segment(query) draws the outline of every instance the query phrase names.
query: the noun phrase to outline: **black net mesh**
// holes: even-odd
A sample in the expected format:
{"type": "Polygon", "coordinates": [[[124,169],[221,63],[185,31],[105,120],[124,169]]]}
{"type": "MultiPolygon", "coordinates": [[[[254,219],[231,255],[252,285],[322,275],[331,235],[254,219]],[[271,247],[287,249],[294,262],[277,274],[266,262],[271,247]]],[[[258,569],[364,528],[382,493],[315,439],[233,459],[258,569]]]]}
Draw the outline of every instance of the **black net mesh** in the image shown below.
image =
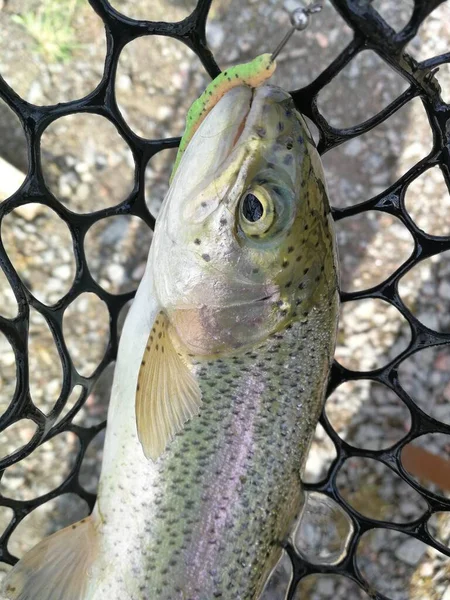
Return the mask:
{"type": "MultiPolygon", "coordinates": [[[[76,262],[76,276],[69,293],[53,306],[44,305],[31,294],[15,270],[0,239],[0,263],[14,291],[19,307],[19,315],[13,319],[0,317],[0,328],[14,349],[17,368],[17,385],[13,399],[0,421],[1,431],[22,418],[31,419],[39,427],[30,442],[14,454],[2,458],[0,466],[3,470],[28,456],[37,446],[64,431],[72,431],[80,439],[80,450],[71,472],[58,488],[34,500],[19,501],[0,496],[0,506],[12,508],[14,516],[0,540],[0,560],[11,565],[17,560],[7,549],[8,540],[19,523],[38,506],[67,492],[75,493],[93,507],[96,496],[79,485],[79,472],[88,444],[106,424],[88,428],[73,424],[72,420],[106,367],[115,358],[118,342],[117,323],[120,311],[133,296],[132,292],[119,295],[109,294],[92,278],[87,268],[84,241],[88,229],[96,222],[114,215],[136,214],[152,229],[155,221],[147,207],[144,196],[144,176],[148,160],[161,150],[176,147],[180,139],[145,140],[133,133],[118,109],[114,85],[119,54],[128,42],[141,36],[158,35],[169,36],[184,43],[196,53],[212,78],[220,72],[207,44],[205,30],[211,0],[200,0],[190,16],[178,23],[153,22],[132,20],[118,13],[104,0],[90,0],[90,4],[104,22],[107,39],[107,57],[102,81],[95,91],[80,100],[52,106],[35,106],[24,101],[0,77],[0,96],[17,115],[26,134],[29,162],[29,173],[21,190],[0,204],[0,221],[15,208],[30,202],[41,203],[53,209],[69,228],[73,239],[76,262]],[[134,190],[120,205],[88,214],[75,214],[62,205],[49,190],[44,180],[41,163],[40,140],[45,129],[57,118],[79,112],[99,114],[112,122],[131,149],[135,163],[134,190]],[[110,341],[102,362],[90,377],[82,377],[75,369],[64,340],[62,324],[64,310],[83,292],[93,292],[107,304],[110,318],[110,341]],[[29,390],[27,343],[30,306],[40,312],[49,324],[63,365],[63,390],[53,409],[46,416],[33,404],[29,390]],[[81,385],[84,391],[76,404],[62,420],[55,424],[75,385],[81,385]]],[[[373,598],[387,598],[372,588],[362,575],[356,563],[356,550],[363,533],[376,528],[393,529],[410,535],[450,556],[450,550],[428,534],[427,522],[433,513],[450,510],[450,502],[419,485],[403,467],[400,458],[403,446],[425,433],[450,434],[450,427],[424,413],[399,384],[397,367],[407,357],[426,347],[450,344],[450,335],[433,331],[417,320],[398,295],[398,281],[422,260],[450,249],[450,238],[428,235],[416,226],[405,209],[405,192],[410,183],[432,166],[440,166],[448,188],[450,184],[450,159],[447,145],[450,108],[442,99],[433,73],[437,66],[450,61],[450,52],[419,63],[404,52],[405,46],[416,34],[421,23],[444,0],[415,0],[411,20],[401,31],[395,32],[383,19],[368,0],[333,0],[333,5],[355,33],[351,43],[311,84],[292,93],[298,108],[316,124],[320,132],[319,150],[322,154],[348,140],[371,130],[415,97],[420,97],[426,110],[434,141],[432,151],[384,192],[360,204],[333,211],[336,221],[369,210],[387,213],[400,219],[413,236],[415,242],[413,254],[382,284],[367,290],[342,294],[342,302],[372,298],[384,300],[397,308],[409,323],[412,334],[410,345],[383,368],[367,372],[352,371],[335,362],[329,389],[330,393],[344,382],[365,379],[381,383],[394,391],[412,413],[412,427],[398,443],[386,450],[365,450],[351,446],[339,437],[324,413],[321,423],[336,446],[337,454],[325,480],[305,488],[323,493],[345,508],[354,525],[346,557],[335,565],[312,564],[300,557],[289,544],[286,548],[295,568],[289,595],[293,599],[297,584],[302,578],[315,573],[339,574],[354,580],[373,598]],[[408,81],[409,87],[392,103],[376,115],[356,127],[341,129],[331,127],[319,112],[317,106],[318,93],[363,49],[370,49],[408,81]],[[340,469],[349,457],[371,458],[383,463],[416,490],[426,502],[427,510],[418,520],[408,523],[383,522],[365,517],[344,501],[335,482],[340,469]]]]}

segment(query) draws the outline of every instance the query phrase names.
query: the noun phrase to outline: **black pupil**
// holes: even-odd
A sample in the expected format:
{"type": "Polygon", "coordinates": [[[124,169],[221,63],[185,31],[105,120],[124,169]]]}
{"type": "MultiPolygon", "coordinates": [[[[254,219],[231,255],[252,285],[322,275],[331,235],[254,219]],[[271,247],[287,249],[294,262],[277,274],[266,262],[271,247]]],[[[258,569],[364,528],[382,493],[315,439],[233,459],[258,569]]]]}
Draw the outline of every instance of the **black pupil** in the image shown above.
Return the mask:
{"type": "Polygon", "coordinates": [[[249,193],[244,197],[243,208],[243,214],[246,219],[251,222],[255,222],[259,220],[263,215],[264,209],[262,204],[254,194],[249,193]]]}

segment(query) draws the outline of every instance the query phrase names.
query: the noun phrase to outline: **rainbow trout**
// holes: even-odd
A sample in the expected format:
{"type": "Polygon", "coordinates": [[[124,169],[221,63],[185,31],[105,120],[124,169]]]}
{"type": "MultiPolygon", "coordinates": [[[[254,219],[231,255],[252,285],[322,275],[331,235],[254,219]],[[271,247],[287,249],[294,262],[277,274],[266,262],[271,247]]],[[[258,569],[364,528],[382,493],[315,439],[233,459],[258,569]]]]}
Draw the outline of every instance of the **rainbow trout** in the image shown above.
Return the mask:
{"type": "Polygon", "coordinates": [[[254,88],[241,84],[225,92],[205,116],[184,150],[157,222],[146,270],[122,332],[111,398],[98,499],[91,516],[47,538],[28,553],[8,575],[4,588],[8,600],[254,600],[258,599],[301,506],[301,472],[322,406],[335,342],[338,305],[337,267],[333,229],[322,166],[306,125],[287,92],[267,84],[254,88]]]}

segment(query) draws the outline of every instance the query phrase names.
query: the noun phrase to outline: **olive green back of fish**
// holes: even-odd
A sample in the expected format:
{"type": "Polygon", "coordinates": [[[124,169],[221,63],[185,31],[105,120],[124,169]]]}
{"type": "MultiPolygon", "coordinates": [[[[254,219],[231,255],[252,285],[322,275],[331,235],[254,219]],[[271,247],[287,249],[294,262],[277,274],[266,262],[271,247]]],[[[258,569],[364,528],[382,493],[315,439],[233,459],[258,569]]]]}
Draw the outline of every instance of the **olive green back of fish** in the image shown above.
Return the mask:
{"type": "Polygon", "coordinates": [[[242,85],[246,85],[250,87],[257,87],[266,81],[274,72],[276,64],[271,58],[271,54],[266,53],[257,57],[253,60],[249,62],[231,67],[221,73],[211,82],[203,93],[191,106],[187,114],[185,131],[180,142],[179,148],[170,179],[172,181],[183,153],[189,142],[205,117],[223,96],[226,93],[233,88],[242,85]]]}

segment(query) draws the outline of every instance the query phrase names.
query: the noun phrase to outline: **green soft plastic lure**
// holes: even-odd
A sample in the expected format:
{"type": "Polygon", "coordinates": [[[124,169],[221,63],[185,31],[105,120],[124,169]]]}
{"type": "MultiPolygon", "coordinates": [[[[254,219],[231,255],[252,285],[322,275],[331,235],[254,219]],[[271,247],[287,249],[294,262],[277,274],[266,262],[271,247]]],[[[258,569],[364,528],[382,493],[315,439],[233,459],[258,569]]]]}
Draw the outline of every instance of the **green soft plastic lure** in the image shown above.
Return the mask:
{"type": "Polygon", "coordinates": [[[191,106],[187,114],[185,131],[181,139],[177,155],[169,182],[171,182],[178,167],[179,163],[186,148],[195,133],[204,119],[211,110],[225,94],[233,88],[243,85],[256,88],[270,78],[276,68],[276,64],[270,53],[265,53],[246,63],[237,65],[229,68],[220,74],[211,82],[203,93],[191,106]]]}

